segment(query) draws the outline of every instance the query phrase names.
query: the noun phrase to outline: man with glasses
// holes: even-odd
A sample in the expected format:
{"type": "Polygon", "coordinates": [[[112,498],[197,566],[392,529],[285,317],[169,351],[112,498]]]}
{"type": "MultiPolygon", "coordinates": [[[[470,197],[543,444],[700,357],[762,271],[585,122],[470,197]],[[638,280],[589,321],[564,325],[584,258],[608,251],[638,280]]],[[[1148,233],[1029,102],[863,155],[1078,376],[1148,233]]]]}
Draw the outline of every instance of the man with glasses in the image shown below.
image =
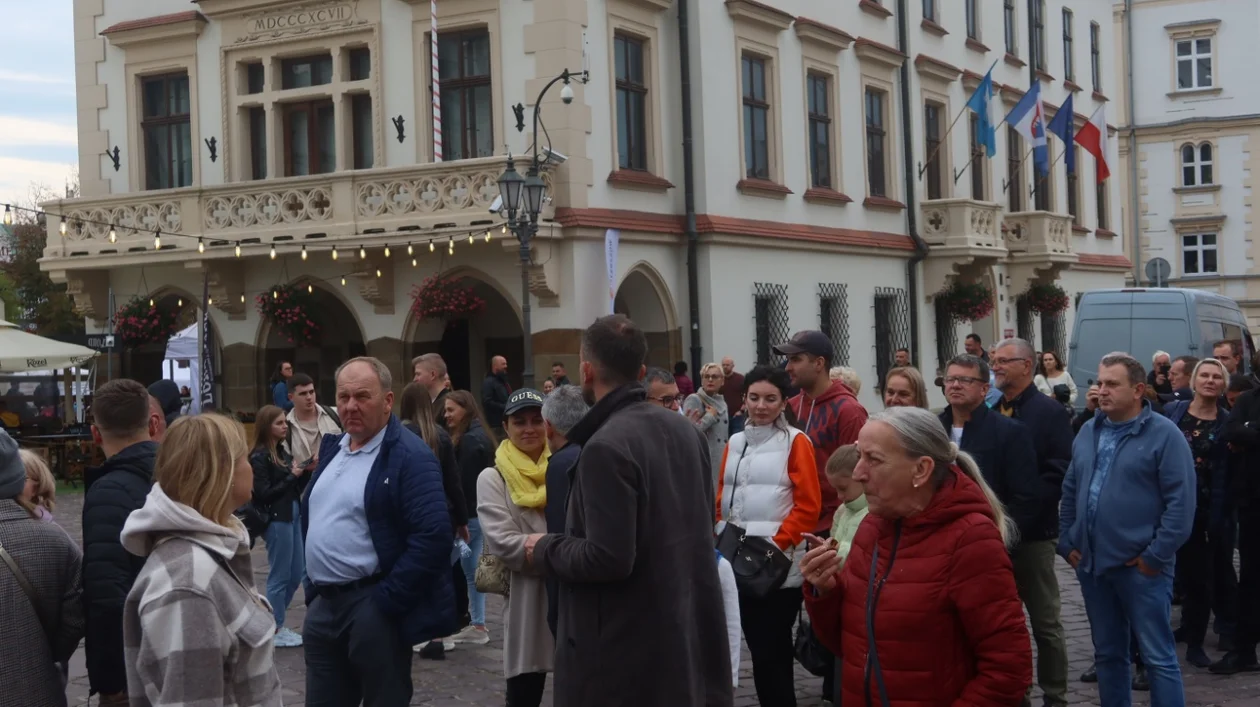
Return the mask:
{"type": "Polygon", "coordinates": [[[643,385],[647,392],[647,401],[676,412],[680,412],[680,406],[683,400],[674,376],[669,372],[659,368],[648,368],[643,381],[643,385]]]}
{"type": "Polygon", "coordinates": [[[1036,467],[1040,482],[1040,502],[1036,521],[1021,535],[1019,545],[1012,549],[1012,560],[1019,594],[1028,611],[1037,649],[1037,677],[1047,706],[1063,707],[1067,706],[1068,657],[1061,617],[1061,598],[1055,570],[1055,555],[1058,538],[1058,509],[1063,479],[1072,456],[1073,433],[1069,414],[1063,406],[1039,391],[1033,383],[1035,372],[1035,351],[1028,341],[1011,338],[998,343],[990,360],[997,387],[1003,395],[993,411],[1022,422],[1031,433],[1037,461],[1036,467]]]}
{"type": "Polygon", "coordinates": [[[1035,450],[1030,432],[1025,425],[991,410],[984,402],[989,389],[990,368],[984,360],[969,354],[960,354],[949,361],[944,379],[946,396],[949,405],[940,416],[940,420],[958,448],[973,457],[986,481],[1006,508],[1021,537],[1031,532],[1036,523],[1040,508],[1040,501],[1035,450]]]}

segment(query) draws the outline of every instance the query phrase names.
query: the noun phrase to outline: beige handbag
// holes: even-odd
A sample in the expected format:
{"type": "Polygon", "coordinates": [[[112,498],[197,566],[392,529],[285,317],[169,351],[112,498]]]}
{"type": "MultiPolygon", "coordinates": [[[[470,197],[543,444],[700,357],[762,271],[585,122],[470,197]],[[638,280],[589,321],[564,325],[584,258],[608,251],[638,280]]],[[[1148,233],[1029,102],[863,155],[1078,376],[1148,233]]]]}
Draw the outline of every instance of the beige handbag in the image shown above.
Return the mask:
{"type": "Polygon", "coordinates": [[[510,571],[500,557],[491,554],[483,545],[483,551],[479,559],[475,574],[475,586],[477,591],[487,594],[495,594],[508,597],[510,593],[510,571]]]}

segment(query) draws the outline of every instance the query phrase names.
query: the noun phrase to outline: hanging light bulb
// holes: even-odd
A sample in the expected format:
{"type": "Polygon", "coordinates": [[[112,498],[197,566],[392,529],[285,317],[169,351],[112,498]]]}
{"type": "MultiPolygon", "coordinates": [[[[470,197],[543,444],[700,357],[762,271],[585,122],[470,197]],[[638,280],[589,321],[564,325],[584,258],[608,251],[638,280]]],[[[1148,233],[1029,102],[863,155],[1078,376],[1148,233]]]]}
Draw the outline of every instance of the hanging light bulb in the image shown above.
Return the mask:
{"type": "Polygon", "coordinates": [[[67,232],[67,224],[65,220],[62,220],[59,227],[60,235],[65,236],[67,232]]]}
{"type": "Polygon", "coordinates": [[[277,256],[276,250],[273,244],[270,249],[269,255],[271,260],[275,260],[277,256]]]}
{"type": "Polygon", "coordinates": [[[115,243],[117,239],[116,231],[112,226],[109,233],[109,239],[110,243],[115,243]]]}
{"type": "Polygon", "coordinates": [[[454,253],[453,237],[448,237],[448,254],[453,255],[454,253]]]}
{"type": "Polygon", "coordinates": [[[391,250],[387,244],[384,249],[384,257],[389,258],[391,254],[391,250]]]}
{"type": "Polygon", "coordinates": [[[151,308],[155,306],[154,300],[151,297],[149,300],[149,305],[151,308]]]}
{"type": "Polygon", "coordinates": [[[205,250],[204,240],[200,238],[198,240],[198,250],[199,254],[204,254],[205,250]]]}
{"type": "Polygon", "coordinates": [[[313,294],[313,287],[312,285],[308,283],[308,294],[313,294]]]}
{"type": "Polygon", "coordinates": [[[505,235],[507,234],[507,224],[503,225],[501,229],[501,233],[505,235]]]}
{"type": "Polygon", "coordinates": [[[408,242],[407,248],[407,252],[408,256],[413,256],[414,254],[414,249],[412,244],[408,242]]]}
{"type": "Polygon", "coordinates": [[[239,244],[236,244],[234,250],[235,257],[240,258],[241,256],[241,248],[239,244]]]}
{"type": "Polygon", "coordinates": [[[490,243],[492,236],[492,234],[490,230],[487,230],[484,237],[486,243],[490,243]]]}
{"type": "Polygon", "coordinates": [[[305,245],[303,245],[301,251],[301,260],[306,261],[308,257],[307,249],[305,245]]]}
{"type": "Polygon", "coordinates": [[[413,257],[411,262],[413,269],[415,266],[416,268],[418,263],[416,258],[413,257]]]}
{"type": "Polygon", "coordinates": [[[10,205],[9,207],[6,203],[3,218],[4,225],[8,226],[12,225],[13,221],[13,217],[10,205]]]}
{"type": "Polygon", "coordinates": [[[272,293],[273,297],[273,299],[278,299],[278,291],[274,289],[273,289],[272,293]]]}
{"type": "Polygon", "coordinates": [[[246,300],[245,295],[242,293],[240,297],[240,300],[242,304],[244,304],[246,300]]]}
{"type": "Polygon", "coordinates": [[[338,252],[336,248],[337,247],[333,247],[331,255],[332,260],[335,261],[338,259],[338,252]]]}
{"type": "Polygon", "coordinates": [[[177,299],[177,307],[182,308],[183,304],[182,297],[177,299]]]}
{"type": "Polygon", "coordinates": [[[376,276],[377,278],[381,278],[382,276],[382,271],[379,269],[377,269],[376,272],[376,276]]]}
{"type": "Polygon", "coordinates": [[[161,245],[160,230],[156,231],[155,230],[154,245],[155,250],[161,250],[161,245]]]}
{"type": "Polygon", "coordinates": [[[342,287],[346,286],[346,279],[343,275],[340,279],[340,283],[342,287]]]}
{"type": "Polygon", "coordinates": [[[435,246],[434,241],[430,240],[429,243],[429,248],[430,252],[434,252],[435,250],[435,246]]]}
{"type": "Polygon", "coordinates": [[[366,252],[365,248],[361,246],[359,253],[359,258],[362,260],[366,260],[367,255],[366,252]]]}
{"type": "Polygon", "coordinates": [[[207,306],[213,306],[213,298],[208,296],[207,299],[207,306]]]}
{"type": "Polygon", "coordinates": [[[474,235],[470,232],[468,236],[469,245],[473,245],[475,241],[474,240],[474,235]]]}

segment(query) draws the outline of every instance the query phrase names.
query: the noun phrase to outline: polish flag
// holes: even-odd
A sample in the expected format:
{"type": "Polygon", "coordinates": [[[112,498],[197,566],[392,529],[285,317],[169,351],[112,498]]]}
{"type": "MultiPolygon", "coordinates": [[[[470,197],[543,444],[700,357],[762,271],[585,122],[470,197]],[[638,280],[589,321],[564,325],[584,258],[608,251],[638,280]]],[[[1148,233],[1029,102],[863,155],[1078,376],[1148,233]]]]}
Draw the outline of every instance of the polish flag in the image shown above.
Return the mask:
{"type": "Polygon", "coordinates": [[[1097,174],[1097,180],[1100,184],[1109,177],[1110,173],[1107,161],[1108,145],[1108,135],[1104,106],[1100,106],[1076,134],[1075,141],[1096,158],[1097,174]]]}

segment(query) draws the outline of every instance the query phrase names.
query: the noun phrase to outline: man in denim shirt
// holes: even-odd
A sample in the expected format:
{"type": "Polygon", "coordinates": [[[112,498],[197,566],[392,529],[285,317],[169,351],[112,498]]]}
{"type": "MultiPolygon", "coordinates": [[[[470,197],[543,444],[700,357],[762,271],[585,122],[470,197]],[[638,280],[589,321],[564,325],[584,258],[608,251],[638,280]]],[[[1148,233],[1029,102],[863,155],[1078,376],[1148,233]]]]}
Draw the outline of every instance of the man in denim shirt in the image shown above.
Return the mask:
{"type": "Polygon", "coordinates": [[[1098,413],[1084,425],[1074,443],[1072,460],[1063,483],[1058,552],[1076,569],[1091,626],[1102,707],[1127,707],[1131,704],[1129,638],[1132,627],[1148,671],[1153,707],[1185,707],[1185,697],[1170,620],[1173,570],[1176,552],[1189,537],[1195,508],[1195,474],[1192,454],[1180,430],[1166,418],[1152,413],[1144,401],[1146,374],[1141,364],[1126,353],[1112,353],[1102,358],[1098,375],[1098,413]]]}

